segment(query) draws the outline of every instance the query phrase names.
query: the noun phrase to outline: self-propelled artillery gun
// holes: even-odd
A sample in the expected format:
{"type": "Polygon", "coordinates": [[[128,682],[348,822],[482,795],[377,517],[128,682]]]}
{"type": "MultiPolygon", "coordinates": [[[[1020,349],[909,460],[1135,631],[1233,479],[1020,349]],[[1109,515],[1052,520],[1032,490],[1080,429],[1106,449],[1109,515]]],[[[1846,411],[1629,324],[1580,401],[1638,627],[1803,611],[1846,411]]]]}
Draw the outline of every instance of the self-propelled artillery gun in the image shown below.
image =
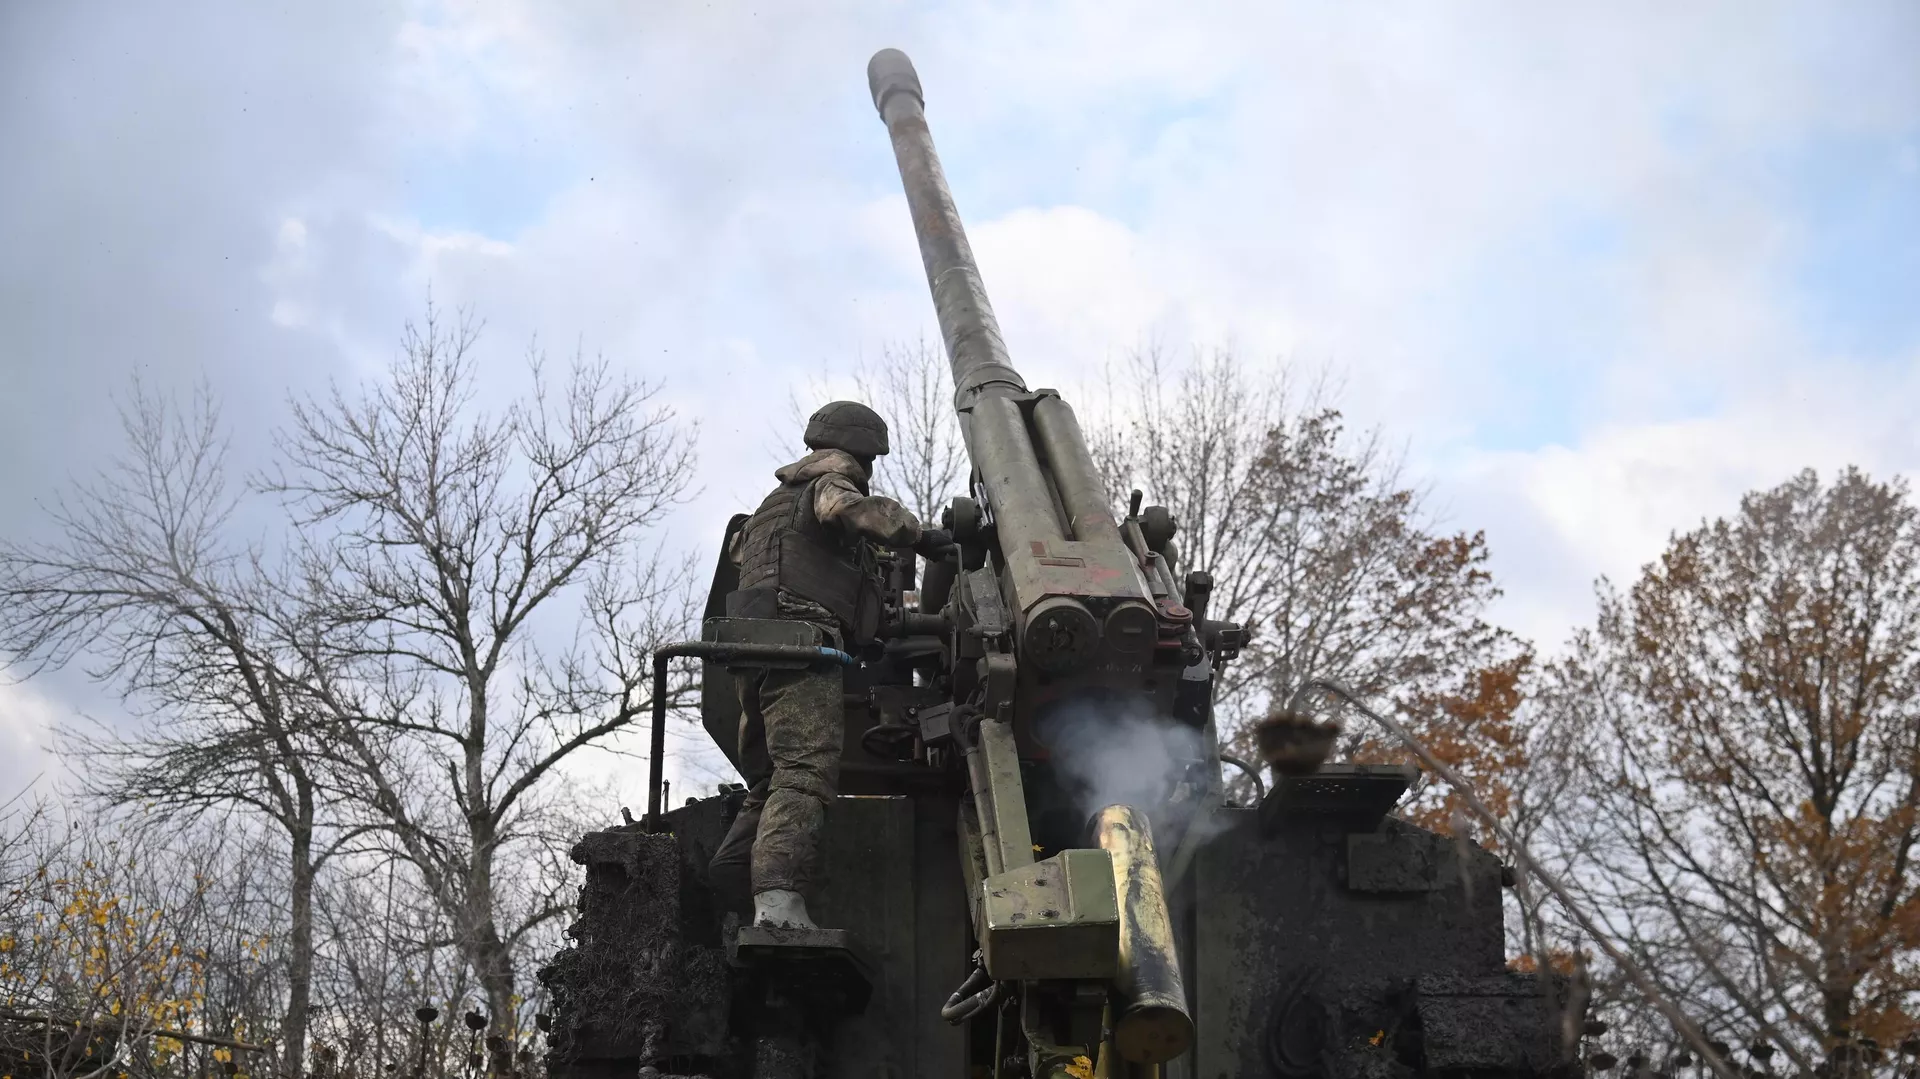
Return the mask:
{"type": "Polygon", "coordinates": [[[1182,566],[1175,517],[1134,494],[1118,514],[1073,410],[1056,390],[1031,387],[1010,360],[928,131],[921,83],[905,55],[886,49],[868,65],[870,91],[891,139],[953,375],[954,405],[971,462],[969,489],[943,515],[958,549],[923,568],[911,553],[880,554],[889,586],[869,644],[835,651],[800,624],[725,617],[735,569],[719,556],[701,638],[656,655],[656,703],[663,710],[669,660],[689,656],[701,662],[703,725],[731,759],[741,718],[732,671],[829,663],[841,671],[846,714],[842,793],[829,812],[813,913],[826,930],[758,928],[707,879],[707,863],[743,800],[740,789],[662,806],[663,713],[656,710],[647,817],[586,836],[573,852],[588,874],[570,945],[541,975],[554,997],[549,1069],[559,1079],[697,1074],[722,1079],[809,1077],[1312,1076],[1551,1076],[1569,1070],[1577,1021],[1565,980],[1506,969],[1500,861],[1477,845],[1414,827],[1391,812],[1415,775],[1410,767],[1325,763],[1304,774],[1280,774],[1254,805],[1229,805],[1213,715],[1215,675],[1244,645],[1246,628],[1210,616],[1210,577],[1182,566]]]}

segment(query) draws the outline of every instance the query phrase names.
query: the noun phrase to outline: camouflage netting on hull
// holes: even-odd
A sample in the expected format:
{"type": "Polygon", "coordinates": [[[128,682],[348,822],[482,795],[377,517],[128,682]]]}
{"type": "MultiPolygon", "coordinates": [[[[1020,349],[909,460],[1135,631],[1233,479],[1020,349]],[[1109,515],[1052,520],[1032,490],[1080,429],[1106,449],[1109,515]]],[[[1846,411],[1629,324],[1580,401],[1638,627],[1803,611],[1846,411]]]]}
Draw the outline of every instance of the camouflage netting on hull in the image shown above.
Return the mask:
{"type": "Polygon", "coordinates": [[[571,943],[539,976],[552,994],[553,1026],[547,1063],[551,1075],[568,1079],[628,1079],[644,1068],[709,1061],[725,1054],[730,971],[717,937],[705,889],[696,883],[696,871],[673,834],[649,834],[636,828],[618,828],[586,834],[570,855],[587,870],[577,921],[566,931],[571,943]]]}

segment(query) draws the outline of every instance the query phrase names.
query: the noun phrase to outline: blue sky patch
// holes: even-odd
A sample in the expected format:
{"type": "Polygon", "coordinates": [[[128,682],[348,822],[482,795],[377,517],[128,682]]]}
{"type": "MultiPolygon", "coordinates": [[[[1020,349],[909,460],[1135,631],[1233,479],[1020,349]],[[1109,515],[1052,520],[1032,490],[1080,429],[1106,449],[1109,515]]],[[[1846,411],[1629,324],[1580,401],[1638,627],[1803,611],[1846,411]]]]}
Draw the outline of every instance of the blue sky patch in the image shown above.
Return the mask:
{"type": "Polygon", "coordinates": [[[1897,139],[1826,138],[1801,148],[1788,169],[1801,246],[1791,277],[1799,295],[1801,320],[1817,345],[1868,360],[1903,361],[1920,345],[1920,127],[1897,139]]]}
{"type": "Polygon", "coordinates": [[[491,140],[454,147],[416,146],[397,167],[395,182],[403,203],[402,211],[432,232],[466,231],[508,241],[543,217],[554,196],[591,176],[565,154],[561,143],[547,145],[531,135],[524,143],[509,143],[491,140]]]}

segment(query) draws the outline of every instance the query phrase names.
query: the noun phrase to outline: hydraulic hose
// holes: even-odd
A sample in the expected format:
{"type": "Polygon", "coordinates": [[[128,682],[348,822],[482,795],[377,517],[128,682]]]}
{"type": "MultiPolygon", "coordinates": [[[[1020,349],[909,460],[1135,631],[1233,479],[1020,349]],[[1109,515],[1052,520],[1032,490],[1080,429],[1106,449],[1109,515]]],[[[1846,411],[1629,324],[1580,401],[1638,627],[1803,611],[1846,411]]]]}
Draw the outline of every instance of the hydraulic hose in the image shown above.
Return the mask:
{"type": "Polygon", "coordinates": [[[1256,794],[1255,805],[1264,800],[1266,793],[1266,787],[1258,769],[1248,762],[1238,757],[1222,753],[1220,757],[1221,762],[1236,767],[1246,775],[1256,787],[1256,794]]]}
{"type": "Polygon", "coordinates": [[[942,1019],[952,1025],[960,1024],[990,1005],[997,996],[998,984],[991,981],[980,955],[977,951],[975,957],[976,966],[965,981],[950,995],[940,1013],[942,1019]]]}

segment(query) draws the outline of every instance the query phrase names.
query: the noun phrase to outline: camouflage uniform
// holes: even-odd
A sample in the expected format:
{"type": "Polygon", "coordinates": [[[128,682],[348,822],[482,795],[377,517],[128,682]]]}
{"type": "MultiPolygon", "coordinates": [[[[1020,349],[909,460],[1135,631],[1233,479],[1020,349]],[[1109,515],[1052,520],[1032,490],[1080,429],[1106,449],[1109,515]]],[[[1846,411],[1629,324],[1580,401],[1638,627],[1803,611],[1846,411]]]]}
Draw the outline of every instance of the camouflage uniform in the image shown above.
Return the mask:
{"type": "MultiPolygon", "coordinates": [[[[922,533],[915,517],[894,500],[867,494],[868,469],[857,457],[838,449],[822,449],[775,472],[781,483],[736,536],[730,554],[741,567],[741,588],[728,613],[806,622],[820,631],[822,643],[842,648],[863,643],[874,631],[879,589],[866,544],[911,547],[922,533]]],[[[827,806],[836,795],[844,736],[843,678],[838,666],[802,670],[754,669],[735,673],[742,714],[738,755],[750,786],[746,802],[714,857],[711,868],[717,881],[736,888],[741,869],[748,867],[752,894],[778,889],[805,893],[817,860],[817,842],[827,806]]]]}

